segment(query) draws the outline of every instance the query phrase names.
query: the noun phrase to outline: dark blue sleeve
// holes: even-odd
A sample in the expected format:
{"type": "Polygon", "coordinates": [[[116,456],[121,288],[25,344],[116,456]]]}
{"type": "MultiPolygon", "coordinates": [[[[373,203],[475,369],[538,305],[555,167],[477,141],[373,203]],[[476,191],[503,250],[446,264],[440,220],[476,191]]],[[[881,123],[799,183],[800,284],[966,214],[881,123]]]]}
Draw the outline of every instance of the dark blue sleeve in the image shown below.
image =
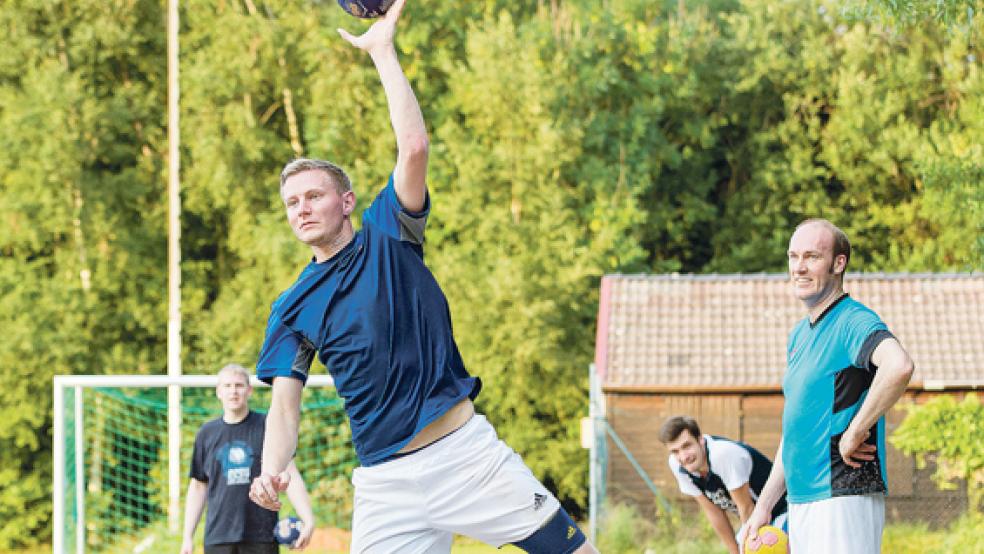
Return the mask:
{"type": "Polygon", "coordinates": [[[206,465],[206,456],[203,433],[204,427],[198,430],[195,440],[189,476],[190,477],[206,484],[209,479],[205,469],[206,465]]]}
{"type": "Polygon", "coordinates": [[[893,334],[888,329],[878,329],[870,334],[863,344],[855,362],[856,367],[872,371],[878,370],[871,358],[875,350],[883,341],[891,338],[895,338],[893,334]]]}
{"type": "Polygon", "coordinates": [[[887,327],[873,310],[858,310],[846,323],[845,336],[848,352],[856,367],[871,371],[875,369],[871,366],[870,359],[871,355],[882,340],[892,337],[887,327]]]}
{"type": "Polygon", "coordinates": [[[429,192],[425,198],[424,208],[418,212],[412,212],[404,208],[400,202],[395,190],[394,179],[392,173],[385,187],[363,214],[363,225],[374,227],[393,239],[409,242],[419,246],[423,244],[426,221],[430,208],[429,192]]]}
{"type": "Polygon", "coordinates": [[[275,377],[291,377],[306,383],[311,364],[316,350],[312,344],[284,324],[279,318],[274,310],[269,319],[265,338],[256,367],[257,378],[271,385],[275,377]]]}

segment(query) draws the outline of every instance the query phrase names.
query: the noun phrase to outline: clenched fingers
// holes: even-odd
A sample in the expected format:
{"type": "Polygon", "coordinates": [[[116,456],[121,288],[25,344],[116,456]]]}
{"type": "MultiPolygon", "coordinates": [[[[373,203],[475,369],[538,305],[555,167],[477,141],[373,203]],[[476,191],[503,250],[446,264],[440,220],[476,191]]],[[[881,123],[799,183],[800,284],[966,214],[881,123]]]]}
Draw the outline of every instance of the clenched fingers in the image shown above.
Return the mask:
{"type": "Polygon", "coordinates": [[[258,505],[266,509],[273,511],[278,511],[281,507],[281,503],[279,500],[279,493],[281,489],[278,477],[267,474],[262,474],[254,479],[250,487],[249,498],[258,505]]]}
{"type": "Polygon", "coordinates": [[[871,461],[875,459],[877,451],[877,446],[866,443],[862,443],[850,452],[842,452],[842,457],[848,466],[854,468],[860,468],[862,463],[871,461]]]}

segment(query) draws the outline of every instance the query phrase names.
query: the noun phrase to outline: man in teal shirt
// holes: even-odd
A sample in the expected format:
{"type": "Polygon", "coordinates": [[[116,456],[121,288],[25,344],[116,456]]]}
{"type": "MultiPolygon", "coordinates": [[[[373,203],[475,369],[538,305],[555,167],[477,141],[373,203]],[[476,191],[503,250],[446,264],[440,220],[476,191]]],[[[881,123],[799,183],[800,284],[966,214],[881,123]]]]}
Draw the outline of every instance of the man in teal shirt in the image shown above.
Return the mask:
{"type": "Polygon", "coordinates": [[[792,329],[787,346],[787,370],[783,383],[784,399],[782,438],[773,469],[748,524],[750,533],[767,523],[772,506],[786,490],[789,507],[790,549],[797,554],[841,553],[878,554],[884,521],[884,497],[888,489],[885,463],[884,414],[901,396],[913,373],[913,362],[876,313],[844,293],[843,278],[850,256],[850,244],[844,232],[825,219],[810,219],[800,224],[791,238],[788,253],[789,274],[794,294],[805,306],[809,314],[792,329]]]}

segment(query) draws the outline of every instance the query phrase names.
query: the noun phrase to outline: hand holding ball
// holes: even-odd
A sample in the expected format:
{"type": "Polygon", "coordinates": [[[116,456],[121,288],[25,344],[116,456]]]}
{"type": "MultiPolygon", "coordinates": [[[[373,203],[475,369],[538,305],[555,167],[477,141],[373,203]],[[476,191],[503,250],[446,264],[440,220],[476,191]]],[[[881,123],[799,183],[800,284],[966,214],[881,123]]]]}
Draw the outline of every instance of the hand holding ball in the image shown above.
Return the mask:
{"type": "Polygon", "coordinates": [[[772,526],[763,526],[758,531],[758,536],[747,536],[744,545],[744,552],[747,554],[751,553],[758,554],[784,554],[788,553],[788,538],[782,530],[772,526]]]}
{"type": "Polygon", "coordinates": [[[385,14],[395,0],[338,0],[338,4],[349,14],[356,17],[366,19],[379,17],[385,14]]]}
{"type": "Polygon", "coordinates": [[[291,545],[295,543],[300,536],[303,523],[297,518],[292,516],[281,519],[274,528],[274,537],[277,543],[287,545],[291,545]]]}

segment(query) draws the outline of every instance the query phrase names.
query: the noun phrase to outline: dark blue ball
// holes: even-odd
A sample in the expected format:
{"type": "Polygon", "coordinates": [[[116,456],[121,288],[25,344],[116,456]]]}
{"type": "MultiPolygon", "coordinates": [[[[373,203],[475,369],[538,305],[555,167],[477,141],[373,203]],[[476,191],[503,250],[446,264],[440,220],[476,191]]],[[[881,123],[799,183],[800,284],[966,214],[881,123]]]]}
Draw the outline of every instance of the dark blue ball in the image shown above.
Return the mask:
{"type": "Polygon", "coordinates": [[[301,532],[302,522],[296,517],[291,516],[281,519],[274,528],[274,538],[279,544],[292,545],[299,537],[301,532]]]}
{"type": "Polygon", "coordinates": [[[374,18],[379,17],[385,14],[395,0],[338,0],[338,4],[349,14],[360,18],[374,18]]]}

